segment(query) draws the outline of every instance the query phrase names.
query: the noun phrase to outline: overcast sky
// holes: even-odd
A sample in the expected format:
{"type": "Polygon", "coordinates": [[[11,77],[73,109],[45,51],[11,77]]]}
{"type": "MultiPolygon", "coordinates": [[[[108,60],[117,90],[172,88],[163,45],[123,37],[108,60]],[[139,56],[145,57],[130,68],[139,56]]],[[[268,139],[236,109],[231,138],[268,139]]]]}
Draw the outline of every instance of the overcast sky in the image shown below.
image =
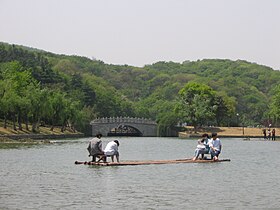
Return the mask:
{"type": "Polygon", "coordinates": [[[160,61],[167,61],[182,62],[186,60],[194,61],[198,59],[211,58],[216,58],[236,60],[240,59],[265,65],[280,70],[280,0],[0,0],[0,41],[32,47],[55,53],[61,54],[86,56],[90,58],[95,58],[109,64],[126,64],[136,66],[142,66],[160,61]]]}

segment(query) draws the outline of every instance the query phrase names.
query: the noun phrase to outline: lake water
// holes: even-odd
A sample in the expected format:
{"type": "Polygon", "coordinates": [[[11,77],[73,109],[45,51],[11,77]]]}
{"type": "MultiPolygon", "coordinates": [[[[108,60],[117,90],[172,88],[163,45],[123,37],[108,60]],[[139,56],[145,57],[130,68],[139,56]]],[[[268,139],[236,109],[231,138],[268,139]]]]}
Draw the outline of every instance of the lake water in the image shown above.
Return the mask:
{"type": "MultiPolygon", "coordinates": [[[[101,167],[84,165],[75,165],[74,160],[90,161],[86,148],[90,138],[83,139],[61,140],[53,144],[28,147],[22,147],[14,149],[0,149],[1,166],[0,171],[1,178],[0,183],[0,209],[267,209],[280,209],[280,165],[279,161],[280,141],[244,141],[240,139],[222,138],[223,150],[219,159],[229,158],[232,162],[210,163],[189,163],[154,165],[101,167]]],[[[151,138],[124,137],[118,138],[120,142],[120,160],[160,160],[188,158],[192,157],[197,141],[177,138],[151,138]]],[[[116,138],[107,138],[103,137],[103,145],[116,138]]]]}

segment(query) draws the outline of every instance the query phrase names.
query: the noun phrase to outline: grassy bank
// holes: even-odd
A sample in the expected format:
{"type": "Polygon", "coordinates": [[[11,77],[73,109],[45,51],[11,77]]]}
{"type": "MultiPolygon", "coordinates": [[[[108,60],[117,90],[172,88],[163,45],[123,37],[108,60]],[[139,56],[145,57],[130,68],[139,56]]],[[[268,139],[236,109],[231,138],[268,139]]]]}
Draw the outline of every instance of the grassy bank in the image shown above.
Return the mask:
{"type": "Polygon", "coordinates": [[[74,132],[68,128],[63,132],[61,132],[61,128],[59,127],[55,127],[51,132],[51,127],[49,126],[40,126],[38,132],[34,134],[31,130],[31,125],[29,125],[29,130],[25,129],[25,125],[21,131],[17,127],[17,131],[12,128],[12,123],[8,122],[6,130],[3,126],[5,126],[4,125],[3,121],[0,121],[0,148],[12,148],[22,146],[28,146],[42,144],[46,144],[50,143],[49,139],[56,139],[77,138],[85,136],[82,133],[78,132],[74,132]]]}
{"type": "Polygon", "coordinates": [[[39,131],[38,133],[34,133],[30,131],[25,129],[21,130],[14,130],[10,127],[7,127],[7,130],[0,126],[0,149],[18,148],[23,147],[31,147],[36,145],[49,144],[51,143],[50,139],[63,139],[76,137],[75,138],[83,137],[83,134],[78,132],[72,132],[71,130],[67,130],[63,132],[61,132],[60,128],[56,128],[52,131],[51,131],[49,126],[41,126],[39,131]]]}
{"type": "Polygon", "coordinates": [[[0,120],[0,135],[16,135],[31,134],[52,135],[56,135],[75,134],[82,134],[78,132],[73,132],[71,129],[67,128],[66,129],[64,132],[61,132],[61,127],[54,127],[53,131],[51,131],[51,126],[46,125],[44,126],[40,126],[38,132],[36,133],[34,133],[30,130],[32,129],[32,125],[29,125],[29,130],[26,129],[24,124],[22,130],[19,130],[17,126],[17,130],[14,130],[11,122],[10,121],[7,123],[7,127],[5,130],[3,120],[0,120]]]}
{"type": "MultiPolygon", "coordinates": [[[[183,138],[190,137],[194,136],[192,137],[200,136],[204,133],[206,133],[210,134],[214,132],[218,133],[219,136],[224,137],[251,137],[262,138],[263,136],[263,128],[259,128],[241,127],[210,127],[200,128],[195,131],[193,127],[191,126],[187,126],[185,132],[181,132],[179,133],[179,137],[183,138]]],[[[280,132],[280,128],[275,128],[276,132],[276,136],[279,136],[280,132]]]]}

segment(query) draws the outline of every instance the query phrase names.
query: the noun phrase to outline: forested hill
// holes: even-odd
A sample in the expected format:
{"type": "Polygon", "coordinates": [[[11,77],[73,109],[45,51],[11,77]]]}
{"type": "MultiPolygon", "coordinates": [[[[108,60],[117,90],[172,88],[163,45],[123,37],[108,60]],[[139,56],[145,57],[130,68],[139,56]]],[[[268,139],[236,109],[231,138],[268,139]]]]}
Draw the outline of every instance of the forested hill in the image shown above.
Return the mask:
{"type": "Polygon", "coordinates": [[[270,122],[277,123],[277,105],[275,97],[278,93],[280,77],[280,71],[264,66],[240,60],[236,61],[216,59],[210,60],[186,61],[182,63],[168,62],[158,62],[141,68],[125,65],[108,65],[101,61],[89,59],[85,57],[60,55],[22,46],[11,45],[4,43],[0,43],[0,83],[1,89],[0,93],[1,119],[13,120],[19,128],[23,122],[32,123],[34,131],[38,130],[40,121],[55,126],[69,126],[84,131],[91,119],[98,117],[126,116],[150,118],[156,120],[160,125],[162,133],[179,122],[191,122],[198,125],[235,125],[239,123],[246,125],[255,125],[270,122]],[[191,108],[189,104],[199,99],[194,95],[200,95],[200,102],[191,105],[197,107],[202,106],[199,112],[192,116],[182,110],[191,108]],[[186,95],[194,99],[187,102],[186,95]],[[182,101],[188,103],[187,107],[182,106],[182,101]],[[196,94],[188,95],[195,88],[196,94]],[[199,115],[207,116],[206,120],[199,115]],[[209,113],[209,105],[213,110],[209,113]],[[208,87],[210,91],[205,92],[208,87]]]}

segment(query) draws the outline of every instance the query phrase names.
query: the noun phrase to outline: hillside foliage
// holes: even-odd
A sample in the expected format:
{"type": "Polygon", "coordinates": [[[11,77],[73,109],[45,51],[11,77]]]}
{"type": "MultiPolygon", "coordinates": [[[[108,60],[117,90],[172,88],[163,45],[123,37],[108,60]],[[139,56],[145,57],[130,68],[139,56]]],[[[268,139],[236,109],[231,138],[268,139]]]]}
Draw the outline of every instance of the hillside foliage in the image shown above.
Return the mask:
{"type": "Polygon", "coordinates": [[[12,120],[14,129],[20,129],[24,126],[34,132],[39,132],[40,125],[45,124],[51,125],[52,129],[56,126],[60,126],[62,131],[67,127],[76,130],[87,132],[91,120],[98,117],[111,117],[124,116],[149,118],[158,121],[160,135],[166,135],[179,124],[187,123],[196,126],[235,126],[239,125],[250,126],[262,125],[266,126],[271,123],[275,125],[279,125],[280,109],[279,98],[280,72],[268,67],[240,60],[235,61],[218,59],[209,59],[194,61],[186,61],[182,63],[168,62],[158,62],[141,68],[125,65],[108,65],[101,61],[89,59],[85,57],[60,55],[26,47],[0,43],[0,117],[3,121],[12,120]]]}

